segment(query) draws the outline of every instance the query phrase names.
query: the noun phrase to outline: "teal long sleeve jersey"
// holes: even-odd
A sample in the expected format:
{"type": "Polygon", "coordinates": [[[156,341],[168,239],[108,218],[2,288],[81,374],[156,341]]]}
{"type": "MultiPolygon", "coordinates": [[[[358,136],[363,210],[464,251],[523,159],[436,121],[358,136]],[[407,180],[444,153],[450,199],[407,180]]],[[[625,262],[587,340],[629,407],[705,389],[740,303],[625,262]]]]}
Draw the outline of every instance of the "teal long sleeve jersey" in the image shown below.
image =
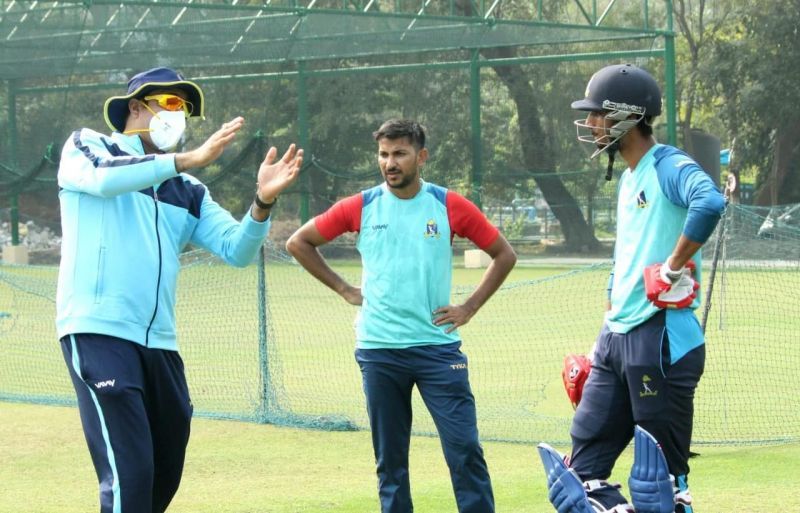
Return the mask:
{"type": "Polygon", "coordinates": [[[152,348],[178,350],[175,323],[176,283],[180,266],[179,255],[189,243],[212,252],[231,265],[243,267],[253,260],[269,229],[270,221],[258,222],[248,214],[239,222],[213,200],[207,188],[194,177],[176,171],[174,154],[145,154],[139,137],[113,133],[110,137],[85,128],[73,133],[64,144],[58,175],[62,228],[62,253],[58,280],[56,325],[59,337],[79,333],[92,333],[110,335],[152,348]]]}
{"type": "MultiPolygon", "coordinates": [[[[641,158],[635,169],[627,169],[620,178],[618,194],[617,227],[613,272],[610,282],[611,309],[607,312],[605,321],[612,332],[625,333],[652,317],[659,310],[646,297],[643,276],[644,268],[651,264],[665,262],[670,256],[681,234],[693,242],[705,243],[713,231],[725,206],[724,198],[712,180],[691,157],[672,146],[657,144],[641,158]]],[[[703,342],[703,335],[693,311],[700,303],[700,293],[689,309],[668,310],[666,324],[670,342],[670,354],[673,362],[703,342]]],[[[699,250],[693,258],[696,265],[696,280],[700,282],[701,256],[699,250]]]]}

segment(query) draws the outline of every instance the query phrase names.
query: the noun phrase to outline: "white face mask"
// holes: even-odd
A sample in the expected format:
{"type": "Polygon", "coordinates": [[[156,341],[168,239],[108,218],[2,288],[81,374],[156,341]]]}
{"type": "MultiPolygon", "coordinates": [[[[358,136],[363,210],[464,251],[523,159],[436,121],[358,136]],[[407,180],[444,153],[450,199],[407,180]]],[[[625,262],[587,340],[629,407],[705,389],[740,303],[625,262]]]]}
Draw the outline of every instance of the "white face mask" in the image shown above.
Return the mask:
{"type": "Polygon", "coordinates": [[[176,148],[183,136],[186,128],[186,118],[183,111],[160,111],[153,116],[150,121],[149,126],[150,137],[153,143],[159,150],[168,152],[176,148]]]}

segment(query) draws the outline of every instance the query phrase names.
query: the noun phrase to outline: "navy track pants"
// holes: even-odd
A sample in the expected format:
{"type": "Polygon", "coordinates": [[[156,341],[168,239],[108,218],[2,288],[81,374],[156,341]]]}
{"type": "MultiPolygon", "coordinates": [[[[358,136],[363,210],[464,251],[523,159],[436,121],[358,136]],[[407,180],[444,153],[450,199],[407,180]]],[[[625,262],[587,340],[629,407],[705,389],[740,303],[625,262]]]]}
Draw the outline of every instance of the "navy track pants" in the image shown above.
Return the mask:
{"type": "MultiPolygon", "coordinates": [[[[582,399],[574,416],[571,431],[573,443],[571,465],[583,481],[594,479],[608,480],[617,459],[632,439],[635,425],[639,425],[650,433],[659,441],[671,473],[686,482],[689,467],[688,463],[694,412],[693,404],[695,391],[704,369],[705,357],[705,345],[695,348],[674,363],[670,365],[669,342],[665,324],[665,312],[661,311],[626,334],[613,333],[605,326],[598,337],[592,370],[585,386],[582,399]]],[[[589,494],[609,508],[627,501],[616,488],[605,488],[589,494]]]]}
{"type": "Polygon", "coordinates": [[[436,425],[451,478],[459,513],[493,513],[495,509],[490,477],[478,436],[475,401],[469,383],[466,356],[460,350],[460,342],[450,344],[422,346],[403,349],[356,349],[356,359],[361,369],[379,481],[378,486],[382,513],[411,513],[413,509],[409,479],[409,452],[412,417],[412,390],[415,384],[436,425]]]}
{"type": "Polygon", "coordinates": [[[185,378],[183,363],[177,352],[147,348],[126,340],[98,334],[74,334],[61,338],[62,350],[77,396],[81,422],[100,486],[100,513],[163,513],[179,488],[189,436],[192,407],[185,378]]]}

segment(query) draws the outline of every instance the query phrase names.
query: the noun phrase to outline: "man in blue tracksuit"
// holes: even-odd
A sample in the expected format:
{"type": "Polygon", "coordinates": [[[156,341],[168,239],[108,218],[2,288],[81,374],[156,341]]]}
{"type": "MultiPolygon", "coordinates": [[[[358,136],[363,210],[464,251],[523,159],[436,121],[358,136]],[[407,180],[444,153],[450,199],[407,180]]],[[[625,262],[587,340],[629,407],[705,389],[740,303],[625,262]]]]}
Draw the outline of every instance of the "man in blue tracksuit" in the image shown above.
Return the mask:
{"type": "Polygon", "coordinates": [[[475,401],[469,384],[467,356],[460,351],[461,341],[456,328],[466,324],[499,287],[516,262],[516,255],[507,241],[472,202],[457,193],[421,180],[420,171],[428,156],[423,126],[411,120],[388,120],[373,135],[378,144],[378,164],[385,182],[342,200],[300,228],[287,242],[287,250],[315,277],[342,296],[348,303],[361,306],[356,323],[356,359],[361,369],[379,482],[378,487],[382,513],[412,513],[408,460],[412,419],[411,396],[416,385],[438,429],[460,513],[493,513],[495,509],[489,473],[478,438],[475,401]],[[452,262],[452,241],[455,234],[469,239],[493,258],[481,282],[463,305],[450,305],[452,262]],[[358,232],[357,248],[363,260],[362,287],[350,285],[328,266],[316,248],[347,232],[358,232]]]}
{"type": "Polygon", "coordinates": [[[203,117],[204,101],[202,89],[170,68],[156,68],[138,74],[129,80],[127,94],[107,99],[103,116],[113,132],[109,137],[85,128],[72,133],[63,147],[58,177],[63,237],[57,295],[57,331],[76,393],[84,432],[99,481],[101,513],[163,513],[179,487],[189,435],[192,407],[176,340],[174,304],[180,253],[188,243],[207,249],[233,266],[246,266],[254,258],[268,232],[270,210],[280,192],[295,180],[302,162],[302,151],[291,145],[281,160],[275,162],[277,150],[271,147],[259,168],[253,206],[239,223],[213,200],[205,186],[184,171],[205,166],[217,159],[244,124],[240,116],[224,124],[197,149],[176,153],[189,117],[203,117]]]}
{"type": "Polygon", "coordinates": [[[610,173],[617,151],[628,165],[619,180],[616,241],[605,324],[596,342],[592,367],[570,429],[573,443],[568,467],[545,443],[539,447],[548,475],[549,497],[559,513],[613,512],[618,513],[689,513],[693,511],[687,482],[689,449],[692,434],[694,393],[704,368],[705,350],[703,333],[693,310],[701,304],[696,292],[701,266],[699,249],[711,235],[724,208],[725,200],[711,179],[690,156],[673,147],[656,143],[653,137],[652,121],[661,111],[661,92],[652,75],[635,66],[624,64],[604,67],[591,77],[584,98],[573,103],[571,108],[587,112],[587,118],[576,121],[580,139],[597,148],[593,156],[608,153],[610,173]],[[635,443],[634,463],[628,483],[632,505],[617,487],[607,482],[616,460],[633,438],[635,443]]]}

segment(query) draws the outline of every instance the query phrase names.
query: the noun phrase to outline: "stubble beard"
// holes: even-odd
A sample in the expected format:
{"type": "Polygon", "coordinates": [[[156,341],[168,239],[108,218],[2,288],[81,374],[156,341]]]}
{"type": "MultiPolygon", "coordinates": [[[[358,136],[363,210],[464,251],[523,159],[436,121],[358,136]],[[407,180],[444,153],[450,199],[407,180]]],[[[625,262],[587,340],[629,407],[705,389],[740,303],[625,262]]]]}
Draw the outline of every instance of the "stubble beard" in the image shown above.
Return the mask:
{"type": "Polygon", "coordinates": [[[414,182],[416,178],[413,176],[406,176],[398,183],[391,183],[387,178],[386,182],[389,187],[395,189],[404,189],[410,186],[414,182]]]}
{"type": "Polygon", "coordinates": [[[414,173],[410,175],[402,175],[400,182],[394,183],[390,182],[388,174],[384,177],[387,186],[393,189],[403,189],[407,188],[419,179],[418,173],[414,173]]]}

